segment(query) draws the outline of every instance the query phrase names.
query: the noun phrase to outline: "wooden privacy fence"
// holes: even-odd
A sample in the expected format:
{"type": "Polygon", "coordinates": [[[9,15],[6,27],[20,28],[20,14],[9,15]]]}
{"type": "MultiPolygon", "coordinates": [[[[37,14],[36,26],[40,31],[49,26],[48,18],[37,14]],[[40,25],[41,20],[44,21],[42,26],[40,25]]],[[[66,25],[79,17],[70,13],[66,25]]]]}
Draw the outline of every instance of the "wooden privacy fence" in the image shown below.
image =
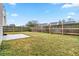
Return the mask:
{"type": "Polygon", "coordinates": [[[79,35],[79,23],[75,23],[71,24],[65,24],[61,25],[63,24],[55,25],[51,25],[50,23],[47,27],[43,26],[41,27],[42,26],[33,27],[32,30],[34,32],[44,32],[53,33],[66,34],[72,34],[79,35]]]}
{"type": "Polygon", "coordinates": [[[19,32],[28,31],[28,28],[27,27],[19,26],[4,26],[3,31],[6,32],[19,32]]]}
{"type": "Polygon", "coordinates": [[[4,26],[4,32],[18,32],[29,31],[29,30],[33,32],[40,32],[53,33],[66,34],[72,34],[79,35],[79,23],[75,23],[71,24],[65,24],[61,25],[63,24],[54,25],[50,24],[45,26],[46,25],[42,26],[44,25],[38,26],[38,25],[34,27],[29,28],[31,27],[28,28],[23,26],[4,26]]]}
{"type": "Polygon", "coordinates": [[[62,28],[50,28],[50,30],[47,28],[42,29],[38,28],[39,29],[33,28],[32,27],[32,31],[35,32],[42,32],[53,33],[66,34],[72,34],[79,35],[79,28],[63,28],[63,31],[62,28]]]}

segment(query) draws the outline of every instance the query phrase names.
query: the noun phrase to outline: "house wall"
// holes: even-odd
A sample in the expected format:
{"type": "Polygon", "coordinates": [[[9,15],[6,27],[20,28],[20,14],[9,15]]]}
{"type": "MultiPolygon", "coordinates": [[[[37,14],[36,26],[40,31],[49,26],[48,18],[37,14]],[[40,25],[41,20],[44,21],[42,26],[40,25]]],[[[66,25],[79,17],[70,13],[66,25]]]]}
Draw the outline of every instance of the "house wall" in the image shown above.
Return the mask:
{"type": "Polygon", "coordinates": [[[0,3],[0,26],[3,26],[3,10],[2,3],[0,3]]]}
{"type": "Polygon", "coordinates": [[[4,21],[3,16],[4,18],[3,13],[3,7],[1,2],[0,5],[0,45],[1,45],[3,34],[3,19],[4,21]]]}
{"type": "Polygon", "coordinates": [[[0,27],[0,46],[3,38],[3,27],[0,27]]]}

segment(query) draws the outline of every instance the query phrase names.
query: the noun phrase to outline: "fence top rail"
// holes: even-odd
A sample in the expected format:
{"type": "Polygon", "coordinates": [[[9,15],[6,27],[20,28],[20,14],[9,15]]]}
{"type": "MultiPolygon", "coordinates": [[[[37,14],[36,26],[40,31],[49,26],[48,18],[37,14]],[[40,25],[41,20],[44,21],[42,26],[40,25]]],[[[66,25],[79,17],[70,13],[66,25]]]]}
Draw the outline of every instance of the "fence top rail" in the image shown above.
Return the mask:
{"type": "MultiPolygon", "coordinates": [[[[79,28],[62,28],[65,29],[79,29],[79,28]]],[[[53,29],[63,29],[61,28],[50,28],[53,29]]]]}

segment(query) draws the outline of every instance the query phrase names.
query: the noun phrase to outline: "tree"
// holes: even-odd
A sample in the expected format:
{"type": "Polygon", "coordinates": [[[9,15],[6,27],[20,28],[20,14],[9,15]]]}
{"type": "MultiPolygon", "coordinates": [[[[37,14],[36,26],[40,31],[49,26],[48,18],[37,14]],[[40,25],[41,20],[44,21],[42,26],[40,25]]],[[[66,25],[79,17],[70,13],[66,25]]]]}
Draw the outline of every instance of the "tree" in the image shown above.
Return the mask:
{"type": "Polygon", "coordinates": [[[38,25],[38,22],[34,20],[30,21],[25,25],[28,27],[34,27],[38,25]]]}
{"type": "Polygon", "coordinates": [[[32,31],[32,28],[37,26],[38,24],[38,22],[34,20],[33,20],[31,21],[30,21],[26,24],[27,28],[28,31],[32,31]]]}
{"type": "Polygon", "coordinates": [[[66,23],[67,22],[63,19],[62,21],[64,25],[66,23]]]}
{"type": "Polygon", "coordinates": [[[62,24],[62,22],[60,19],[58,23],[60,24],[58,25],[62,24]]]}

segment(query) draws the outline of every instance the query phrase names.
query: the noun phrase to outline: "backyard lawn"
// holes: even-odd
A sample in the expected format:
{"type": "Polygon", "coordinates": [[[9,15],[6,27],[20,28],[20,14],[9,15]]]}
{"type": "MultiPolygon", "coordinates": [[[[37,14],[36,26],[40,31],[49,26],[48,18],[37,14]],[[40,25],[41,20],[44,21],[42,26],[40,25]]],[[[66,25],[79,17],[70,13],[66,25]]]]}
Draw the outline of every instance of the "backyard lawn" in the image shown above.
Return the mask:
{"type": "Polygon", "coordinates": [[[73,56],[78,55],[79,57],[79,36],[64,35],[54,34],[43,33],[33,32],[7,32],[8,34],[12,34],[23,33],[23,34],[31,36],[32,37],[22,39],[12,40],[3,41],[2,47],[0,46],[2,49],[1,51],[0,49],[0,55],[3,55],[10,56],[8,55],[13,56],[64,56],[68,55],[66,56],[70,55],[68,56],[75,55],[73,56]]]}

